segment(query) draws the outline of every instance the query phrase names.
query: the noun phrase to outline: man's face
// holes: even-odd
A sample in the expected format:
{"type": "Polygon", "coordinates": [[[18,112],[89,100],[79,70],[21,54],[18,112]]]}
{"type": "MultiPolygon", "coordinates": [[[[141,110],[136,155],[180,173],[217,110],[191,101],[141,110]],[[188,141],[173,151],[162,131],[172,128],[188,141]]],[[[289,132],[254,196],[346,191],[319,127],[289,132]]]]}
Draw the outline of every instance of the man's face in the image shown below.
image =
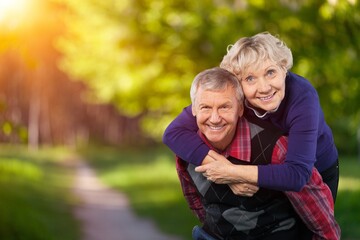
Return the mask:
{"type": "Polygon", "coordinates": [[[224,150],[231,142],[236,131],[238,117],[242,116],[243,111],[243,107],[242,103],[240,104],[235,95],[236,93],[232,87],[228,87],[224,90],[216,91],[204,90],[200,87],[198,90],[196,97],[195,102],[192,106],[192,110],[193,114],[196,118],[197,124],[200,130],[212,146],[220,150],[224,150]]]}

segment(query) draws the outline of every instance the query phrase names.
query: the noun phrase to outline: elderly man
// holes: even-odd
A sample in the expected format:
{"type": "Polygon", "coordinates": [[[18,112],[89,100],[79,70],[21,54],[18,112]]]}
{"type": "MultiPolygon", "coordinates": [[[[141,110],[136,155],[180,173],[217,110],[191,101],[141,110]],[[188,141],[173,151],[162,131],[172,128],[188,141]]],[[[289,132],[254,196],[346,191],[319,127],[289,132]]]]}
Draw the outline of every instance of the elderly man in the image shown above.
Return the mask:
{"type": "Polygon", "coordinates": [[[260,165],[260,164],[279,163],[283,160],[286,153],[286,138],[281,136],[281,132],[273,126],[255,122],[256,120],[242,118],[243,108],[243,93],[236,77],[229,72],[220,68],[213,68],[199,73],[194,79],[190,92],[192,103],[192,112],[199,128],[199,135],[212,149],[212,154],[221,154],[227,157],[227,162],[218,161],[213,163],[205,162],[195,170],[195,166],[187,163],[185,159],[177,159],[177,169],[185,197],[190,207],[196,214],[203,224],[202,228],[194,227],[193,234],[193,239],[299,239],[299,231],[298,226],[300,221],[297,214],[293,210],[297,212],[310,230],[315,233],[313,239],[339,239],[340,229],[334,218],[333,205],[330,191],[322,181],[318,172],[314,169],[310,183],[300,192],[282,192],[259,188],[235,178],[227,184],[216,184],[210,176],[215,176],[207,172],[206,164],[218,164],[219,171],[225,171],[231,175],[239,164],[260,165]]]}

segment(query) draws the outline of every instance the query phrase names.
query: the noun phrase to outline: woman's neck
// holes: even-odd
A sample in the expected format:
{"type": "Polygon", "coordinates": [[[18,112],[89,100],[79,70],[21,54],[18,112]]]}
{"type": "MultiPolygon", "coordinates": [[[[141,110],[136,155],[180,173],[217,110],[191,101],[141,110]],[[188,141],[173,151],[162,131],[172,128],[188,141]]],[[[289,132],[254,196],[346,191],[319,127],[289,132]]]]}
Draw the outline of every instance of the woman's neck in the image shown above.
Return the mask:
{"type": "Polygon", "coordinates": [[[260,108],[252,106],[246,99],[245,101],[245,106],[253,111],[255,115],[259,118],[264,118],[267,114],[272,113],[277,111],[278,107],[275,109],[270,111],[266,111],[260,108]]]}

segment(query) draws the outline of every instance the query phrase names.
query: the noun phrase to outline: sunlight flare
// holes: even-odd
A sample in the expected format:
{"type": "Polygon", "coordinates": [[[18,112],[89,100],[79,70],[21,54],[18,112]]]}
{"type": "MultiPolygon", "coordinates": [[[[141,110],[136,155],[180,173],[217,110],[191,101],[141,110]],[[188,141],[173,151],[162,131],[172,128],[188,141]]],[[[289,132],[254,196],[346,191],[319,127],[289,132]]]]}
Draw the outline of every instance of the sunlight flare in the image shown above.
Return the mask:
{"type": "Polygon", "coordinates": [[[0,0],[0,24],[5,24],[9,26],[10,27],[14,27],[18,25],[22,20],[26,14],[29,2],[29,0],[0,0]]]}

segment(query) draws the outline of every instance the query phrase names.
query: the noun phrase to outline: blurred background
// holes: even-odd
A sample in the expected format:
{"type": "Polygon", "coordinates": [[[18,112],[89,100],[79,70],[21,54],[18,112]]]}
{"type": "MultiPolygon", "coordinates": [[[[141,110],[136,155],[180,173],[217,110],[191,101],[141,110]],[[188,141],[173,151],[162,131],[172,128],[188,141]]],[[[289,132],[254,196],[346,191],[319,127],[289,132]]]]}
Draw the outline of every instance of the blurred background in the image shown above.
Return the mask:
{"type": "Polygon", "coordinates": [[[241,37],[268,31],[284,40],[293,52],[294,64],[292,71],[308,78],[318,91],[326,120],[331,127],[340,153],[341,175],[339,192],[335,212],[343,231],[343,239],[360,239],[360,205],[357,200],[360,196],[360,70],[359,66],[360,44],[360,9],[358,0],[201,0],[101,0],[0,0],[0,239],[79,239],[79,224],[72,214],[72,208],[78,204],[70,190],[74,173],[71,163],[75,156],[86,160],[96,171],[103,182],[129,196],[132,208],[137,214],[154,220],[162,231],[188,239],[192,226],[197,223],[185,204],[177,178],[172,154],[161,142],[162,133],[171,120],[190,102],[189,88],[194,76],[202,70],[219,65],[227,47],[241,37]]]}

